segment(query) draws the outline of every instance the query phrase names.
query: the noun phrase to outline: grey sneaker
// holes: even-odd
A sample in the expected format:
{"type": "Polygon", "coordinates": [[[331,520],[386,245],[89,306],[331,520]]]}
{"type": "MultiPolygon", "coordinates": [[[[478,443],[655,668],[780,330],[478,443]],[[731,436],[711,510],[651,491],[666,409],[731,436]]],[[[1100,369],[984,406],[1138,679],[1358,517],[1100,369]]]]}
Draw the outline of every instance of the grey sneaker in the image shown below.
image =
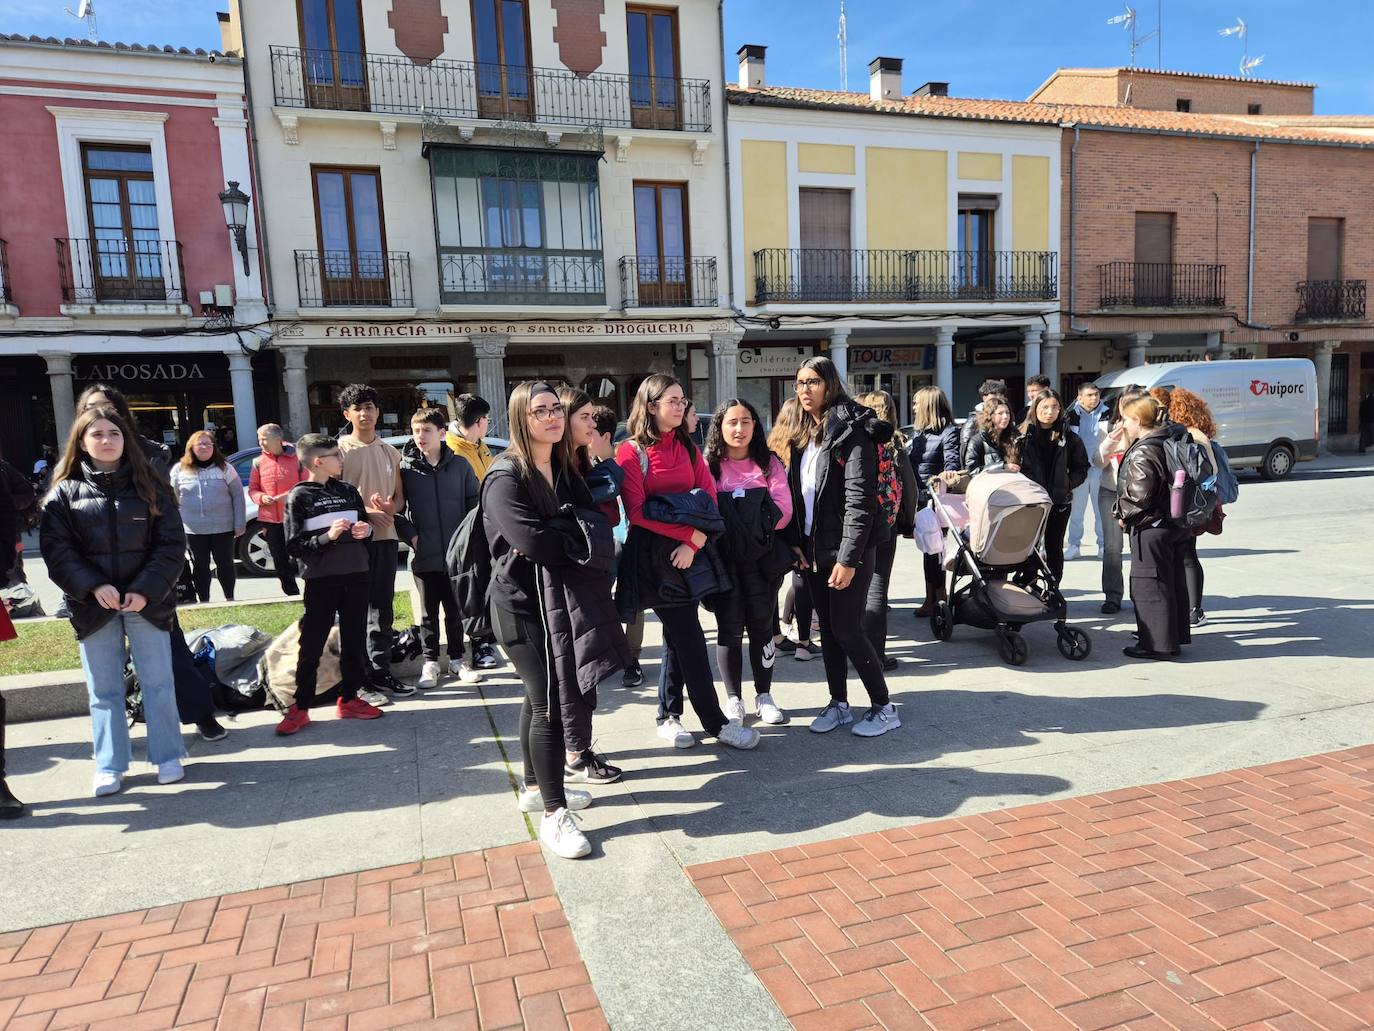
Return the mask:
{"type": "Polygon", "coordinates": [[[854,721],[849,704],[832,698],[828,704],[810,725],[810,731],[817,733],[827,733],[840,726],[850,724],[854,721]]]}
{"type": "Polygon", "coordinates": [[[368,687],[359,690],[357,697],[370,705],[380,708],[392,704],[391,698],[382,692],[368,687]]]}
{"type": "Polygon", "coordinates": [[[851,731],[855,736],[868,737],[878,737],[901,726],[900,719],[893,704],[889,703],[881,707],[870,707],[859,722],[855,723],[851,731]]]}

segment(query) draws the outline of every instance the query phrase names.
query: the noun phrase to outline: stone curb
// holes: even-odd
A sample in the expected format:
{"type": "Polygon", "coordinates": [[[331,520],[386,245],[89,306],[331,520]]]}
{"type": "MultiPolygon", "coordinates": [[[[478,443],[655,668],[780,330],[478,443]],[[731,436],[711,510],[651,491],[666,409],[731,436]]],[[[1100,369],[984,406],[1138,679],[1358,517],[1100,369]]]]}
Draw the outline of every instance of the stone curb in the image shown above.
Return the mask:
{"type": "Polygon", "coordinates": [[[34,674],[16,675],[0,678],[0,692],[4,695],[6,706],[6,719],[9,724],[87,715],[89,709],[88,696],[84,673],[80,668],[34,674]]]}

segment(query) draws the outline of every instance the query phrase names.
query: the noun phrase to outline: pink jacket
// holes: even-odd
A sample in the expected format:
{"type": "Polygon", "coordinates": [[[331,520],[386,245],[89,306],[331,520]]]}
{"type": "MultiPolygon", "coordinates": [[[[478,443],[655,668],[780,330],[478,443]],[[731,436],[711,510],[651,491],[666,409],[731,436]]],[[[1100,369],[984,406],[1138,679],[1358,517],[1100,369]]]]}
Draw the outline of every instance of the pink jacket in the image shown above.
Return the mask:
{"type": "Polygon", "coordinates": [[[778,531],[787,525],[793,515],[793,501],[786,470],[775,455],[770,461],[768,472],[764,474],[752,459],[735,460],[724,457],[720,463],[720,474],[716,479],[717,493],[729,493],[737,489],[749,489],[766,487],[782,514],[774,529],[778,531]]]}
{"type": "Polygon", "coordinates": [[[273,455],[265,451],[252,463],[248,491],[250,498],[258,507],[258,521],[264,523],[282,523],[284,519],[284,500],[271,504],[263,503],[266,496],[279,496],[287,494],[293,486],[307,478],[304,470],[294,454],[273,455]]]}

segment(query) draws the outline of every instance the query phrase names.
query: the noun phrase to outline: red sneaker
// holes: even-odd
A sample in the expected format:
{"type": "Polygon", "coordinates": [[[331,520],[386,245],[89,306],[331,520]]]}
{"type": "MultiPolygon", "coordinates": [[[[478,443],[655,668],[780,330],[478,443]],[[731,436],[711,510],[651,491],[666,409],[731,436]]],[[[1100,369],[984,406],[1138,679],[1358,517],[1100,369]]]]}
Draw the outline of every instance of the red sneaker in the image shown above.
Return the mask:
{"type": "Polygon", "coordinates": [[[293,704],[286,712],[284,717],[276,728],[276,734],[283,736],[291,736],[310,724],[311,720],[308,710],[302,709],[293,704]]]}
{"type": "Polygon", "coordinates": [[[381,717],[383,713],[381,709],[355,697],[349,700],[339,699],[337,703],[337,717],[343,719],[360,719],[369,720],[381,717]]]}

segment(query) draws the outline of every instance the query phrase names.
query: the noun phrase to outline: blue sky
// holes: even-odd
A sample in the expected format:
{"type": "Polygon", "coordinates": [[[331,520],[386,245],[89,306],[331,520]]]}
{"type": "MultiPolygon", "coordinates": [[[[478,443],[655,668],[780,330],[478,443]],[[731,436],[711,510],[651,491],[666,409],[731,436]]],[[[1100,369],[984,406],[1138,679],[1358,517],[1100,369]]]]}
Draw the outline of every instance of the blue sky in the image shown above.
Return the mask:
{"type": "MultiPolygon", "coordinates": [[[[865,89],[867,62],[878,55],[904,58],[904,80],[910,90],[926,80],[949,81],[954,95],[1024,99],[1056,66],[1107,66],[1127,63],[1128,34],[1104,23],[1123,8],[1111,0],[940,0],[849,0],[850,88],[865,89]]],[[[1218,36],[1218,30],[1243,17],[1251,27],[1250,54],[1266,56],[1256,76],[1316,82],[1319,113],[1374,113],[1374,74],[1370,71],[1369,48],[1374,32],[1374,5],[1363,0],[1190,0],[1165,0],[1163,66],[1177,70],[1234,74],[1241,56],[1237,40],[1218,36]]],[[[742,43],[767,44],[770,83],[837,88],[839,80],[836,26],[839,0],[727,0],[725,38],[729,69],[734,69],[733,52],[742,43]]],[[[96,0],[102,39],[215,48],[219,41],[215,12],[224,0],[96,0]]],[[[0,31],[81,36],[83,27],[63,12],[64,0],[0,0],[0,31]]],[[[1142,35],[1156,25],[1156,0],[1137,0],[1142,35]]],[[[1138,63],[1153,68],[1157,53],[1153,40],[1140,49],[1138,63]]]]}

